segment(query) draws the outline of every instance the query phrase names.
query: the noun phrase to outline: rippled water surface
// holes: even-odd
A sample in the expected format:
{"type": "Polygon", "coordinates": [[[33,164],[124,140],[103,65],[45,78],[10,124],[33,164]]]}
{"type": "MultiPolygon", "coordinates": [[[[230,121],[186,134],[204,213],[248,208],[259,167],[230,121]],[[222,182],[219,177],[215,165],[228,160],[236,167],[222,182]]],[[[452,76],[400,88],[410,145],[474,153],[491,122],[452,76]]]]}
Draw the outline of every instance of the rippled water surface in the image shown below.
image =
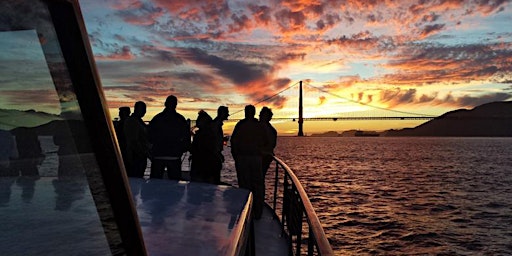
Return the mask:
{"type": "Polygon", "coordinates": [[[512,255],[512,138],[429,138],[335,137],[330,138],[310,137],[279,137],[276,154],[292,168],[300,179],[312,202],[334,250],[337,255],[398,254],[477,255],[512,255]]]}
{"type": "MultiPolygon", "coordinates": [[[[376,137],[279,137],[276,155],[287,163],[300,179],[317,213],[334,250],[337,255],[399,255],[403,254],[430,255],[512,255],[512,138],[398,138],[376,137]]],[[[40,169],[42,176],[51,175],[57,164],[54,145],[43,140],[42,145],[48,154],[40,169]]],[[[236,176],[232,159],[228,148],[224,152],[226,160],[223,171],[223,181],[236,185],[236,176]]]]}

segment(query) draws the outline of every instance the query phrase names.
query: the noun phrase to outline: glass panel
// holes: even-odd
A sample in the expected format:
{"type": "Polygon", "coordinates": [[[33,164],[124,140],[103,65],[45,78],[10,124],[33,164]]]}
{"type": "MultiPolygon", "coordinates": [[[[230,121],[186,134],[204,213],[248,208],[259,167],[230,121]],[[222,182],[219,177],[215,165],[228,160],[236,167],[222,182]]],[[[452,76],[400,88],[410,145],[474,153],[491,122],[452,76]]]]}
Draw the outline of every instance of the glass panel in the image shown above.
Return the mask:
{"type": "MultiPolygon", "coordinates": [[[[5,255],[106,255],[122,253],[114,244],[121,242],[114,222],[112,226],[103,226],[91,191],[102,190],[91,186],[103,186],[102,179],[89,183],[91,177],[98,177],[100,172],[90,143],[90,139],[83,121],[82,114],[47,6],[44,2],[32,1],[27,5],[17,1],[8,0],[0,2],[0,223],[2,230],[0,234],[0,251],[5,255]]],[[[109,211],[110,204],[106,201],[102,206],[109,211]]]]}

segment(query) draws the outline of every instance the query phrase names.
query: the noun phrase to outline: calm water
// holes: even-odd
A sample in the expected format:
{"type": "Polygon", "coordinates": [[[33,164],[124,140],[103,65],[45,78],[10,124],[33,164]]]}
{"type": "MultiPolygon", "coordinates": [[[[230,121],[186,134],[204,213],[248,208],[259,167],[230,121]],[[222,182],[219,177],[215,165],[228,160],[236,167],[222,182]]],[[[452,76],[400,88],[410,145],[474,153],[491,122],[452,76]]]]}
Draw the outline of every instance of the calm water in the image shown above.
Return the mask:
{"type": "MultiPolygon", "coordinates": [[[[433,255],[512,255],[512,138],[402,138],[368,137],[329,138],[309,137],[279,137],[276,155],[285,161],[299,177],[312,202],[334,250],[337,255],[398,255],[402,254],[433,255]]],[[[46,143],[43,139],[42,145],[46,153],[46,160],[40,167],[43,176],[52,176],[57,160],[54,143],[46,143]]],[[[236,176],[229,149],[225,149],[226,162],[223,171],[223,181],[236,185],[236,176]]]]}
{"type": "Polygon", "coordinates": [[[340,255],[399,254],[471,255],[512,255],[512,138],[394,138],[372,137],[329,138],[307,137],[279,137],[276,154],[290,166],[301,180],[312,202],[335,252],[340,255]]]}

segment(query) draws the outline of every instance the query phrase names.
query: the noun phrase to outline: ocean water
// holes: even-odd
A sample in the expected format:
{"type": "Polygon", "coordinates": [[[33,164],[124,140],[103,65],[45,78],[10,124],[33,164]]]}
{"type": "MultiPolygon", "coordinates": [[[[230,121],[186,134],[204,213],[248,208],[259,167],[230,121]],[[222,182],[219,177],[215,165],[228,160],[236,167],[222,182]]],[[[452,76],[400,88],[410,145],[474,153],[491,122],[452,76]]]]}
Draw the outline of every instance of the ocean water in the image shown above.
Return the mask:
{"type": "Polygon", "coordinates": [[[335,253],[341,255],[512,255],[512,138],[398,138],[376,137],[279,137],[276,155],[286,162],[300,179],[313,204],[335,253]]]}
{"type": "MultiPolygon", "coordinates": [[[[336,255],[512,255],[512,138],[423,138],[353,137],[279,137],[276,155],[287,163],[300,179],[317,213],[336,255]]],[[[41,176],[55,176],[58,164],[57,147],[47,138],[40,138],[46,158],[39,168],[41,176]]],[[[231,156],[227,147],[224,152],[226,160],[222,173],[222,181],[236,186],[236,174],[231,156]]]]}

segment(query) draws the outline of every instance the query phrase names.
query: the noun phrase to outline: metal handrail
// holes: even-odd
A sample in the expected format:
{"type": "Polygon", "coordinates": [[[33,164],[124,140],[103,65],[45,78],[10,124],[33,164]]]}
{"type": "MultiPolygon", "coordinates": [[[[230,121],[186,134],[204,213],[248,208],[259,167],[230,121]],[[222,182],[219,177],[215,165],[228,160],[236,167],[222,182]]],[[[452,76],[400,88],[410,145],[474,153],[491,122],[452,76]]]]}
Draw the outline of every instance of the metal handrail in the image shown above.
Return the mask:
{"type": "Polygon", "coordinates": [[[308,197],[299,180],[291,169],[279,158],[274,156],[274,160],[276,164],[272,208],[276,214],[281,210],[281,222],[284,233],[288,236],[290,245],[290,253],[294,255],[301,255],[302,241],[303,235],[307,235],[307,255],[322,255],[320,256],[334,255],[333,251],[323,229],[314,209],[308,197]],[[303,219],[305,218],[308,229],[306,234],[303,231],[303,219]],[[282,179],[280,181],[279,172],[281,168],[283,171],[282,179]],[[279,185],[283,185],[281,189],[278,189],[279,185]],[[279,197],[278,193],[282,194],[279,197]],[[295,235],[295,240],[292,239],[295,235]]]}

